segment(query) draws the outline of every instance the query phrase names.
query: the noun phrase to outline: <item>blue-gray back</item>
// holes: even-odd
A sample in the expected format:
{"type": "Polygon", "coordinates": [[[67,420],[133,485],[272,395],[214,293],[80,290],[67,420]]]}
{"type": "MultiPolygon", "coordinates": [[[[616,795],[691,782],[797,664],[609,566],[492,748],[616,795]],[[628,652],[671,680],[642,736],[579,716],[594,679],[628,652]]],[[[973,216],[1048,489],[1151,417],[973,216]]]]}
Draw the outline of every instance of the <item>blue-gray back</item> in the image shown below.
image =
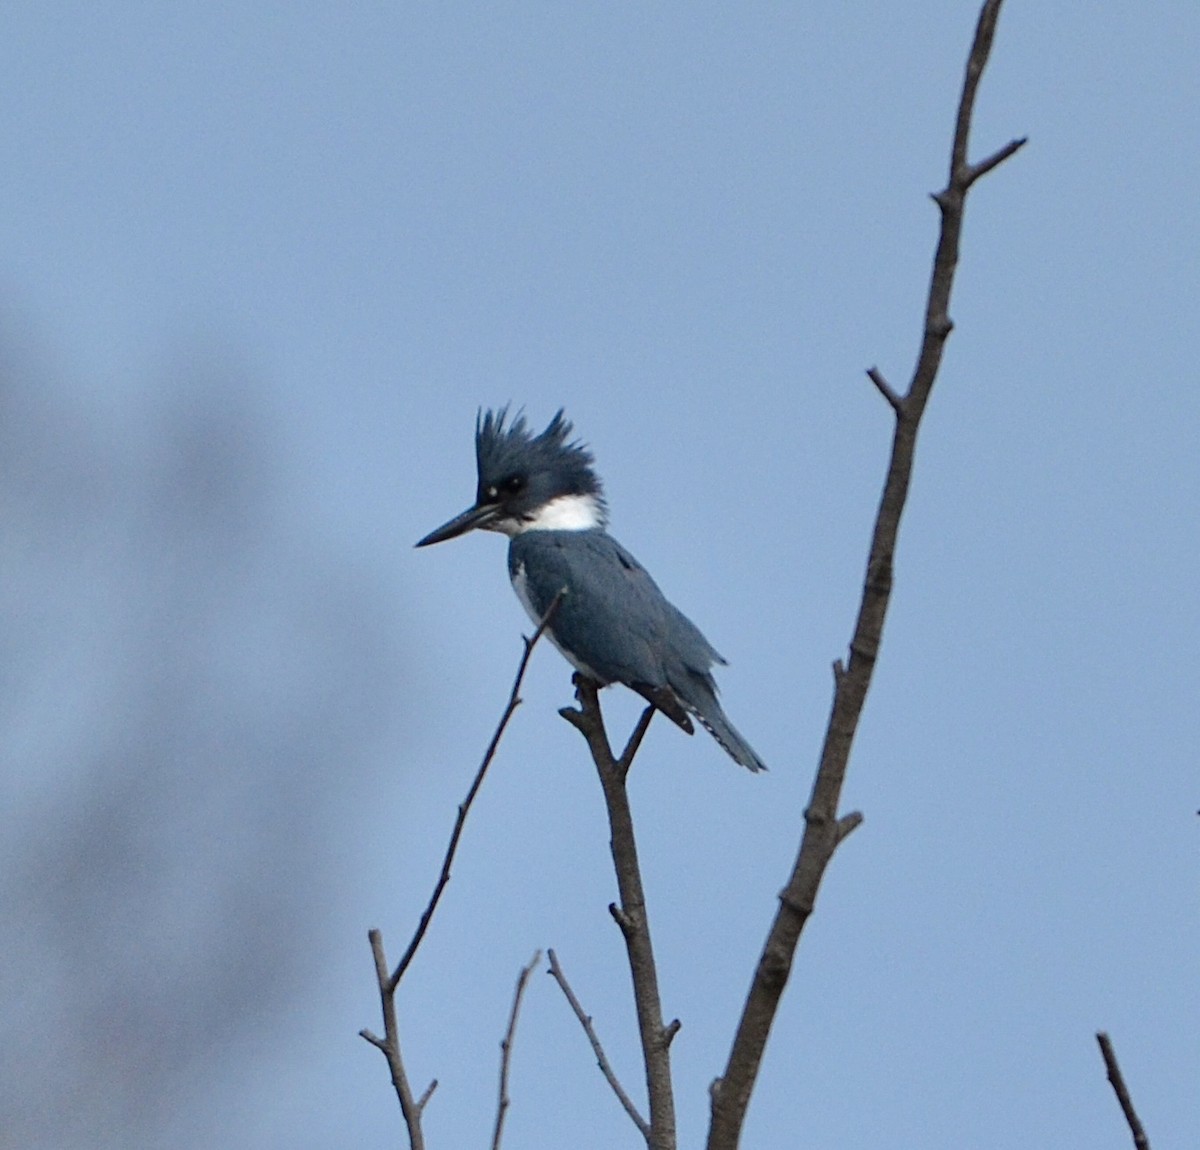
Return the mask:
{"type": "Polygon", "coordinates": [[[561,587],[568,589],[551,625],[556,639],[607,681],[681,687],[680,679],[698,680],[712,690],[711,665],[724,662],[692,622],[667,600],[639,562],[606,532],[598,529],[579,531],[528,531],[513,538],[509,549],[510,576],[524,569],[526,595],[539,615],[544,613],[561,587]]]}

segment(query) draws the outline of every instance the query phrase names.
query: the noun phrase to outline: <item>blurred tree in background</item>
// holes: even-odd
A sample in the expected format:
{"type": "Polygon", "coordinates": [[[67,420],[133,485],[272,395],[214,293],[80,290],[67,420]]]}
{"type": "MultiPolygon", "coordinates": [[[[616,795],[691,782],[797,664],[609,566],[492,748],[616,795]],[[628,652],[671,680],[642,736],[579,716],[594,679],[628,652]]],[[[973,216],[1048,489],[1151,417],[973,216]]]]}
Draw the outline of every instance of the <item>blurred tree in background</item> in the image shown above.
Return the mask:
{"type": "Polygon", "coordinates": [[[332,895],[323,882],[336,841],[337,795],[367,759],[364,749],[396,706],[395,636],[375,573],[348,570],[277,500],[278,454],[264,394],[220,353],[188,357],[193,365],[166,373],[134,401],[53,379],[0,328],[0,597],[0,783],[4,816],[0,869],[0,1047],[0,1147],[187,1144],[193,1137],[175,1124],[202,1096],[221,1054],[305,992],[311,941],[332,895]]]}

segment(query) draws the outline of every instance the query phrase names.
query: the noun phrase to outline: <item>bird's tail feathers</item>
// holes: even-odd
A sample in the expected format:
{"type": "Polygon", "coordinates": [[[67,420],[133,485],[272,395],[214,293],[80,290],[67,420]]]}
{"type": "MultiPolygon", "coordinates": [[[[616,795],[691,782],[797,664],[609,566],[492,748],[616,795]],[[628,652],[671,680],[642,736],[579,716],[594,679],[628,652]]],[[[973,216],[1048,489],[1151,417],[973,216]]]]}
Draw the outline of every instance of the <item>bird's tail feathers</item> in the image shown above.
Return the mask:
{"type": "Polygon", "coordinates": [[[688,707],[691,712],[724,750],[738,763],[753,772],[768,770],[766,765],[726,717],[715,700],[711,714],[705,714],[693,707],[688,707]]]}

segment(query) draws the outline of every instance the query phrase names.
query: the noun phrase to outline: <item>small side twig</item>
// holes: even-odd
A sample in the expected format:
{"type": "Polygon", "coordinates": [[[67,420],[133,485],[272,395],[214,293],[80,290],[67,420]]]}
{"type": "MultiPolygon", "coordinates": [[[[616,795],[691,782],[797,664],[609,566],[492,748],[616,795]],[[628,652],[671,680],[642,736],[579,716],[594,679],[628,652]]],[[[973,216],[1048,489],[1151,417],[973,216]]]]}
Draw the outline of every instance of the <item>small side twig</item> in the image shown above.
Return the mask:
{"type": "Polygon", "coordinates": [[[430,1083],[417,1102],[417,1106],[419,1110],[423,1110],[437,1088],[439,1084],[435,1077],[430,1083]]]}
{"type": "Polygon", "coordinates": [[[549,973],[557,982],[584,1031],[594,1052],[600,1070],[622,1106],[644,1138],[649,1138],[650,1126],[641,1115],[616,1076],[595,1031],[591,1016],[587,1015],[567,980],[554,952],[551,948],[548,952],[549,973]]]}
{"type": "Polygon", "coordinates": [[[903,400],[895,391],[877,367],[871,367],[866,372],[867,376],[891,407],[898,418],[902,417],[904,413],[903,406],[903,400]]]}
{"type": "Polygon", "coordinates": [[[500,1150],[504,1123],[510,1100],[508,1092],[508,1082],[513,1043],[522,1002],[530,976],[541,959],[541,950],[535,952],[530,962],[521,969],[516,983],[510,1015],[505,1035],[501,1042],[501,1059],[499,1080],[497,1114],[491,1146],[493,1150],[500,1150]]]}
{"type": "Polygon", "coordinates": [[[1096,1036],[1106,1068],[1107,1076],[1119,1103],[1131,1132],[1136,1150],[1150,1150],[1150,1143],[1133,1105],[1132,1099],[1118,1064],[1110,1036],[1105,1032],[1098,1032],[1096,1036]]]}
{"type": "Polygon", "coordinates": [[[654,706],[647,706],[644,710],[631,734],[624,750],[617,763],[617,767],[623,776],[627,775],[633,760],[637,753],[645,736],[656,709],[654,706]]]}

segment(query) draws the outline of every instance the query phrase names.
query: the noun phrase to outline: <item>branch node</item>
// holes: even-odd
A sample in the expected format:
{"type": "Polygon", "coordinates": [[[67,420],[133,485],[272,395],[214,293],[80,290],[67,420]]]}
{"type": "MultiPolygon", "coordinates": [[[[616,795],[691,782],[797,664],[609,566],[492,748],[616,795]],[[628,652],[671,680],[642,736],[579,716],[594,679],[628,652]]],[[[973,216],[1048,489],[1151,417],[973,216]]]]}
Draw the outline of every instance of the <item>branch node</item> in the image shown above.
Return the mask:
{"type": "Polygon", "coordinates": [[[790,889],[786,888],[777,895],[781,905],[803,920],[807,919],[814,909],[813,904],[810,900],[799,900],[792,895],[790,889]]]}
{"type": "Polygon", "coordinates": [[[954,326],[953,320],[947,315],[943,314],[932,318],[929,322],[928,329],[934,336],[940,339],[946,339],[953,330],[954,326]]]}
{"type": "Polygon", "coordinates": [[[634,930],[634,925],[632,921],[625,911],[615,903],[610,903],[608,907],[609,912],[625,936],[629,937],[634,930]]]}
{"type": "Polygon", "coordinates": [[[664,1045],[668,1046],[672,1043],[674,1038],[681,1028],[681,1021],[677,1018],[671,1021],[663,1031],[663,1039],[664,1045]]]}

